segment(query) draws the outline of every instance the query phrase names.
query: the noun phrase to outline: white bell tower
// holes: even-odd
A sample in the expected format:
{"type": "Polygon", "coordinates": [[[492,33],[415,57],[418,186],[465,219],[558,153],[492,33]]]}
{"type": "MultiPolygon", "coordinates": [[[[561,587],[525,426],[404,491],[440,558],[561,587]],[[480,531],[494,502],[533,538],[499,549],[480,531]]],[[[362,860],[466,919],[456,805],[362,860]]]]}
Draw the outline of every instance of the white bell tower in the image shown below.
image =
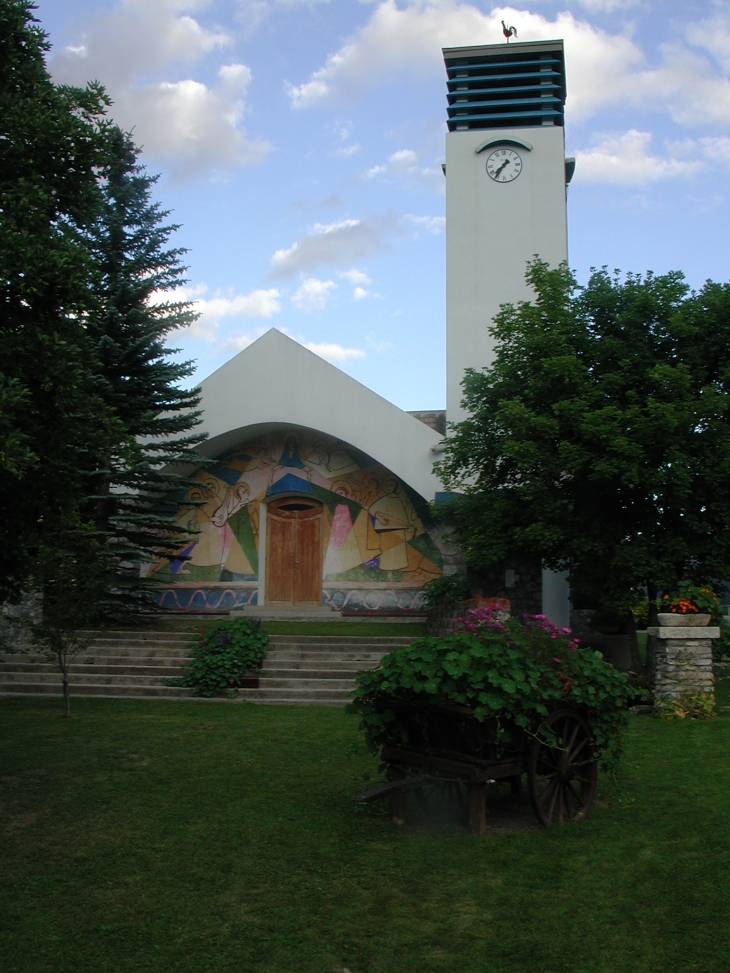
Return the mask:
{"type": "MultiPolygon", "coordinates": [[[[501,304],[530,299],[531,293],[524,279],[527,263],[536,255],[554,267],[568,259],[566,189],[576,162],[565,158],[563,121],[566,90],[563,41],[557,40],[444,49],[448,95],[448,133],[446,137],[446,298],[447,420],[454,423],[466,417],[461,405],[463,375],[468,367],[479,369],[492,363],[494,342],[487,331],[501,304]]],[[[557,625],[570,624],[570,601],[566,574],[542,569],[542,611],[557,625]]]]}
{"type": "Polygon", "coordinates": [[[524,277],[527,263],[536,254],[553,266],[567,259],[566,187],[575,160],[565,160],[563,118],[566,89],[562,40],[444,49],[448,94],[448,133],[446,137],[446,291],[447,419],[451,422],[463,419],[461,383],[466,367],[482,368],[492,361],[493,343],[487,331],[501,303],[530,299],[524,277]]]}

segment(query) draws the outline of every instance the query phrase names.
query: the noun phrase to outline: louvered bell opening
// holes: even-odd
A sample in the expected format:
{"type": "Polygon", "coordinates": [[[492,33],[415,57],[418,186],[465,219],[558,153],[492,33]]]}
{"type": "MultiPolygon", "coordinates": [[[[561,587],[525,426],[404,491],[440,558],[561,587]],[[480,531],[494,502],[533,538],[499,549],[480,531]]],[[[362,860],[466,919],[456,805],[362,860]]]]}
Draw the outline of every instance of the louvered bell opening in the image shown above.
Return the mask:
{"type": "Polygon", "coordinates": [[[550,125],[563,125],[566,90],[562,41],[555,41],[454,49],[444,49],[444,55],[447,73],[448,126],[450,131],[550,125]]]}

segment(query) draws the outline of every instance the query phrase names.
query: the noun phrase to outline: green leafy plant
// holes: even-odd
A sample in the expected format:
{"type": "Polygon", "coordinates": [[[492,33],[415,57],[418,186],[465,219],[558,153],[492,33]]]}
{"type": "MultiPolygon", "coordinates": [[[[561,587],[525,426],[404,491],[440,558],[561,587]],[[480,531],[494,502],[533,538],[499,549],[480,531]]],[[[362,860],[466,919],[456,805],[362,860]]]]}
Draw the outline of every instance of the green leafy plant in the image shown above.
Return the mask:
{"type": "Polygon", "coordinates": [[[649,615],[650,605],[648,599],[644,599],[632,607],[631,611],[636,625],[637,629],[645,629],[649,623],[649,615]]]}
{"type": "Polygon", "coordinates": [[[423,604],[429,608],[446,605],[452,605],[471,598],[471,584],[464,575],[446,575],[430,580],[422,589],[423,604]]]}
{"type": "Polygon", "coordinates": [[[479,609],[465,616],[463,630],[445,638],[422,638],[385,656],[376,669],[358,674],[354,700],[348,710],[361,716],[361,727],[372,753],[388,743],[404,744],[393,710],[388,708],[388,702],[427,699],[446,705],[452,704],[470,706],[478,720],[496,719],[498,740],[502,744],[510,743],[510,724],[534,734],[549,711],[565,704],[581,710],[591,721],[596,751],[606,769],[615,771],[621,756],[622,736],[627,721],[628,679],[603,660],[601,654],[580,646],[567,629],[556,628],[540,615],[500,622],[494,609],[479,609]]]}
{"type": "Polygon", "coordinates": [[[719,598],[712,588],[706,585],[696,585],[688,580],[680,581],[676,592],[664,594],[661,600],[660,610],[665,612],[683,614],[701,613],[710,614],[715,620],[721,616],[721,607],[719,598]]]}
{"type": "Polygon", "coordinates": [[[196,696],[209,697],[226,693],[233,696],[245,673],[261,668],[269,647],[269,638],[252,619],[239,618],[232,621],[222,623],[200,635],[200,639],[184,676],[171,680],[171,684],[192,688],[196,696]]]}
{"type": "Polygon", "coordinates": [[[712,696],[708,694],[699,692],[700,693],[687,693],[677,697],[666,697],[658,701],[656,705],[656,712],[661,718],[676,719],[708,719],[715,716],[715,704],[712,696]]]}

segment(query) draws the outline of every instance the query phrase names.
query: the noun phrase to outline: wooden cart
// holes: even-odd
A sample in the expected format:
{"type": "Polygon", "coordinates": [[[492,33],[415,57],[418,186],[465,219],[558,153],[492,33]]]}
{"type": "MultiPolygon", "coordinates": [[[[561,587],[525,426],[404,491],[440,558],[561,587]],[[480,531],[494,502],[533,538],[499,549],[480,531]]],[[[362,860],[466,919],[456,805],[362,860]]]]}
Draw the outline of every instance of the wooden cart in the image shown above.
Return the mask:
{"type": "Polygon", "coordinates": [[[497,718],[479,722],[469,707],[440,705],[428,702],[384,700],[381,706],[395,712],[397,729],[407,743],[400,746],[383,745],[380,758],[389,766],[391,780],[353,798],[356,802],[369,802],[391,795],[393,822],[404,823],[407,791],[439,783],[466,783],[468,794],[469,826],[473,833],[482,834],[486,825],[486,784],[509,783],[515,796],[519,796],[522,775],[526,773],[528,794],[537,819],[544,826],[584,817],[592,802],[596,786],[597,764],[589,721],[584,713],[572,708],[557,708],[530,732],[504,720],[501,725],[510,732],[511,742],[497,744],[497,718]]]}

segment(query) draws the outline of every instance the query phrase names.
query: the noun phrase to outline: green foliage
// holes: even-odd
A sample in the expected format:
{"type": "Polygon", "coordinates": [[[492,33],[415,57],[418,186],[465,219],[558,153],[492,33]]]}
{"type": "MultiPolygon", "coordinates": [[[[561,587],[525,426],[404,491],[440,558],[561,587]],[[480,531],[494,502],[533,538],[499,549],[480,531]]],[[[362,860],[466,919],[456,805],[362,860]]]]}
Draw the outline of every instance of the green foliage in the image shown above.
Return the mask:
{"type": "Polygon", "coordinates": [[[599,653],[581,647],[563,630],[556,629],[539,616],[531,619],[477,625],[474,632],[465,631],[439,639],[433,638],[417,639],[409,647],[399,648],[384,657],[376,669],[358,673],[355,698],[349,709],[360,715],[362,729],[373,753],[386,742],[402,742],[393,711],[388,709],[388,700],[429,699],[438,703],[470,706],[478,720],[497,719],[500,742],[509,743],[511,723],[528,732],[537,732],[543,718],[558,705],[573,705],[590,717],[596,748],[604,766],[614,771],[621,756],[622,736],[627,720],[628,683],[626,677],[604,661],[599,653]]]}
{"type": "Polygon", "coordinates": [[[269,638],[252,619],[239,618],[232,621],[221,623],[201,634],[199,643],[184,676],[171,682],[176,685],[192,688],[197,696],[210,697],[227,693],[233,696],[245,673],[261,668],[269,646],[269,638]]]}
{"type": "Polygon", "coordinates": [[[455,604],[471,598],[471,585],[465,576],[456,574],[438,577],[433,579],[423,586],[422,590],[423,602],[427,607],[455,604]]]}
{"type": "Polygon", "coordinates": [[[660,604],[660,610],[664,612],[684,614],[693,613],[710,614],[715,622],[722,614],[720,599],[711,587],[707,585],[696,585],[687,579],[679,582],[677,590],[663,595],[660,604]]]}
{"type": "Polygon", "coordinates": [[[631,611],[637,628],[641,629],[645,629],[649,623],[649,603],[648,599],[644,599],[632,607],[631,611]]]}
{"type": "Polygon", "coordinates": [[[688,719],[695,720],[708,719],[715,716],[715,705],[712,696],[701,692],[696,693],[687,693],[677,697],[666,697],[656,701],[655,706],[657,715],[665,719],[688,719]]]}
{"type": "MultiPolygon", "coordinates": [[[[49,545],[65,531],[65,545],[76,528],[92,474],[126,438],[124,429],[98,393],[96,359],[85,323],[91,308],[95,268],[83,237],[96,215],[99,199],[97,172],[104,162],[107,99],[97,84],[81,89],[53,85],[43,61],[49,45],[32,13],[33,5],[22,0],[1,0],[0,5],[0,371],[0,508],[6,513],[0,522],[0,602],[19,595],[33,572],[45,576],[49,545]]],[[[58,554],[63,559],[69,551],[66,545],[58,554]]]]}
{"type": "Polygon", "coordinates": [[[496,341],[495,362],[485,370],[468,372],[463,384],[467,419],[452,427],[444,457],[437,470],[448,489],[461,492],[460,498],[439,510],[455,526],[468,563],[476,567],[502,561],[509,555],[539,556],[549,567],[569,570],[572,592],[590,604],[610,604],[627,613],[645,591],[653,600],[658,590],[670,590],[689,572],[701,582],[730,576],[730,285],[708,282],[698,293],[690,293],[681,274],[611,277],[605,270],[595,271],[582,289],[566,266],[555,269],[536,259],[526,275],[535,299],[515,305],[503,305],[490,330],[496,341]]]}
{"type": "MultiPolygon", "coordinates": [[[[187,464],[198,468],[204,460],[194,449],[206,436],[193,431],[200,422],[200,389],[180,386],[193,373],[195,363],[175,361],[175,350],[167,343],[172,331],[191,325],[197,318],[190,302],[163,299],[164,295],[186,283],[182,249],[169,248],[168,241],[178,226],[164,223],[169,213],[151,201],[151,191],[158,178],[148,176],[138,161],[139,151],[130,136],[113,126],[106,135],[106,164],[100,174],[101,197],[97,215],[85,239],[97,270],[93,291],[94,306],[86,324],[99,362],[98,389],[105,402],[122,423],[131,444],[124,452],[109,453],[104,467],[94,479],[94,515],[98,528],[108,535],[108,546],[120,564],[148,563],[175,554],[190,541],[190,530],[180,517],[180,509],[204,502],[182,500],[193,481],[177,472],[187,464]]],[[[121,572],[116,608],[135,607],[152,583],[137,572],[121,572]]]]}

